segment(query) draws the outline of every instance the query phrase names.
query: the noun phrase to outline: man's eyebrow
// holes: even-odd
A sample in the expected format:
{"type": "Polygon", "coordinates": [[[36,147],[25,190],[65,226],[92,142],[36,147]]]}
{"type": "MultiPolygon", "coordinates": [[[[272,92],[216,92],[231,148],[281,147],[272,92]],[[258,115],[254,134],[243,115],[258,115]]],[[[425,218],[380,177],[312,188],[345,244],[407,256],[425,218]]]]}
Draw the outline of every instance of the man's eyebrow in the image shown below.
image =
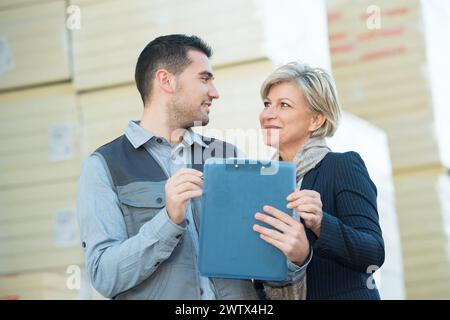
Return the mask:
{"type": "Polygon", "coordinates": [[[208,71],[203,71],[198,74],[202,76],[208,76],[206,77],[212,78],[214,77],[212,73],[208,71]]]}

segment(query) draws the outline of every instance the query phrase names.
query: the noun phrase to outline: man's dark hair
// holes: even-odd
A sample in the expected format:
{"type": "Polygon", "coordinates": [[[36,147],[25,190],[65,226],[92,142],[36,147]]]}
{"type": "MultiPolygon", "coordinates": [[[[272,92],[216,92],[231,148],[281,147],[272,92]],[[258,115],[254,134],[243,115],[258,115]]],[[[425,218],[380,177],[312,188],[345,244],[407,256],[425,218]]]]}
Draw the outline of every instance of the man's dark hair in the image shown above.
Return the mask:
{"type": "Polygon", "coordinates": [[[138,90],[144,103],[150,98],[154,78],[157,70],[163,68],[175,75],[180,73],[192,62],[187,55],[188,50],[196,50],[202,52],[210,59],[212,51],[208,44],[196,36],[189,36],[182,34],[174,34],[159,37],[150,42],[142,51],[137,61],[135,72],[135,81],[138,90]]]}

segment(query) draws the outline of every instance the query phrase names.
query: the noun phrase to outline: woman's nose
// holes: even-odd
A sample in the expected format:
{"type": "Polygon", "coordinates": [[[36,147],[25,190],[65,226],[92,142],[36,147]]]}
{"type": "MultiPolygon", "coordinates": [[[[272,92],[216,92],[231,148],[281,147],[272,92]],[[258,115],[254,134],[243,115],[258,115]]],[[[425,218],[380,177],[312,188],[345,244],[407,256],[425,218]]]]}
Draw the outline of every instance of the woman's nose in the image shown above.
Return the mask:
{"type": "Polygon", "coordinates": [[[269,108],[265,108],[262,113],[262,117],[265,119],[271,119],[276,118],[277,114],[274,111],[272,107],[267,107],[269,108]]]}

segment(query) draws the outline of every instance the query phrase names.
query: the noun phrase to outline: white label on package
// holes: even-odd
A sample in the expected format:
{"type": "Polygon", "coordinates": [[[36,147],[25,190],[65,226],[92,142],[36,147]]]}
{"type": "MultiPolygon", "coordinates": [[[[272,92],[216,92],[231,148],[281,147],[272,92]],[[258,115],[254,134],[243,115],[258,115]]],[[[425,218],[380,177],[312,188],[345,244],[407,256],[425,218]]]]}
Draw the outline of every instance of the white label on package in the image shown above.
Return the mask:
{"type": "Polygon", "coordinates": [[[48,132],[49,152],[49,160],[53,162],[60,161],[68,160],[72,159],[74,152],[73,129],[73,125],[70,123],[61,123],[50,127],[48,132]]]}
{"type": "Polygon", "coordinates": [[[7,41],[5,37],[0,36],[0,76],[1,76],[14,68],[15,63],[9,46],[7,41]]]}
{"type": "Polygon", "coordinates": [[[78,225],[77,223],[75,209],[64,209],[55,213],[54,218],[54,243],[55,247],[68,247],[75,246],[79,244],[78,230],[78,225]]]}

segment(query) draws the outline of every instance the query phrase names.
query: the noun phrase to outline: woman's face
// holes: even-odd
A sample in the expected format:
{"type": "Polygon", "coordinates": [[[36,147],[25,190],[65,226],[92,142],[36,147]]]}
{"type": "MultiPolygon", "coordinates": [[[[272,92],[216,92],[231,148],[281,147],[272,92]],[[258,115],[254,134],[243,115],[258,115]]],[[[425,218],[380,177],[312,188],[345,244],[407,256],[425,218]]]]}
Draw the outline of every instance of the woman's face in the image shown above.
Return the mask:
{"type": "Polygon", "coordinates": [[[279,149],[292,148],[298,148],[306,142],[310,137],[311,132],[317,129],[314,123],[314,115],[310,110],[302,91],[295,83],[288,82],[277,84],[272,86],[264,102],[264,108],[260,115],[260,124],[263,131],[264,140],[265,144],[279,149]]]}

